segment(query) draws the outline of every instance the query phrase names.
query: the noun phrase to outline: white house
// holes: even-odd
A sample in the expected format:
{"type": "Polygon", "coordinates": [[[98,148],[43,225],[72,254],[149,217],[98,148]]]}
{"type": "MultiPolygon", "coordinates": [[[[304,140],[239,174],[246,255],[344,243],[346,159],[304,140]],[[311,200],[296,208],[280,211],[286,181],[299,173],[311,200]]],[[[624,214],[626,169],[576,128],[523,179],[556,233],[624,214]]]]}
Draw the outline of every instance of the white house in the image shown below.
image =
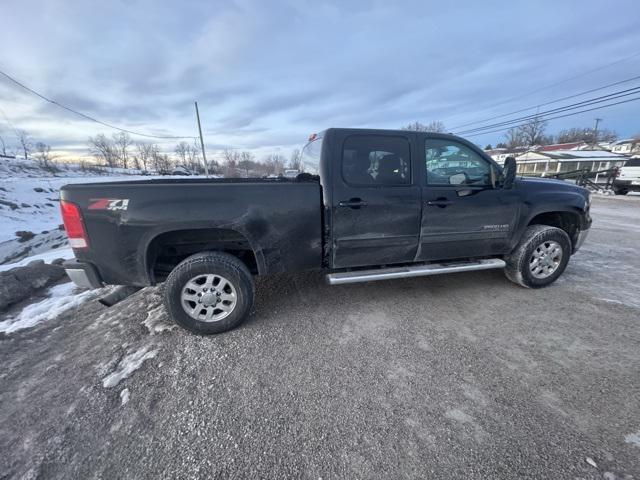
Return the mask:
{"type": "Polygon", "coordinates": [[[604,170],[615,167],[621,167],[628,160],[627,156],[617,153],[601,150],[553,150],[551,151],[530,151],[516,157],[518,168],[518,173],[522,174],[540,176],[546,176],[557,173],[569,172],[586,168],[593,172],[604,170]]]}
{"type": "Polygon", "coordinates": [[[629,155],[636,152],[640,151],[640,139],[624,139],[612,143],[610,148],[612,152],[629,155]]]}

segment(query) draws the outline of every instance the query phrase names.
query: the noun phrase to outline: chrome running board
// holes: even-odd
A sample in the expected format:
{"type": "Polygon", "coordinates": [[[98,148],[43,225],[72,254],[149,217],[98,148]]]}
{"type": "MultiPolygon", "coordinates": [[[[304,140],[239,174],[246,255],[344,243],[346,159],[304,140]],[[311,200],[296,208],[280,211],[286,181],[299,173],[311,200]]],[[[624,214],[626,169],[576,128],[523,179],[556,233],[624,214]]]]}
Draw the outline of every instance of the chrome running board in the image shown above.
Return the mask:
{"type": "Polygon", "coordinates": [[[503,268],[507,265],[502,259],[492,258],[494,259],[485,259],[463,262],[454,262],[426,264],[380,269],[344,272],[327,274],[326,279],[328,284],[334,285],[401,278],[435,275],[442,274],[503,268]]]}

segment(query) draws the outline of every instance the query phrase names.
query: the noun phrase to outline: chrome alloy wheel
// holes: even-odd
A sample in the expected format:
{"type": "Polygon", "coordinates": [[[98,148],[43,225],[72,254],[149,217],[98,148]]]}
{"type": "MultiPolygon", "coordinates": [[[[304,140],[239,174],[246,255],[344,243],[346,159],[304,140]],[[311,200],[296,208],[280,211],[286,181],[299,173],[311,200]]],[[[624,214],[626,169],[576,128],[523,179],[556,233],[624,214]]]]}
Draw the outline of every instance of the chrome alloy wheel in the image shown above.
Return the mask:
{"type": "Polygon", "coordinates": [[[533,276],[538,279],[544,279],[552,275],[557,269],[562,261],[563,251],[559,243],[552,241],[545,241],[534,250],[530,260],[530,271],[533,276]]]}
{"type": "Polygon", "coordinates": [[[227,317],[234,309],[237,303],[237,297],[236,290],[231,282],[227,279],[219,275],[211,274],[201,274],[189,280],[182,289],[181,296],[181,305],[185,312],[192,318],[199,321],[208,322],[217,322],[227,317]]]}

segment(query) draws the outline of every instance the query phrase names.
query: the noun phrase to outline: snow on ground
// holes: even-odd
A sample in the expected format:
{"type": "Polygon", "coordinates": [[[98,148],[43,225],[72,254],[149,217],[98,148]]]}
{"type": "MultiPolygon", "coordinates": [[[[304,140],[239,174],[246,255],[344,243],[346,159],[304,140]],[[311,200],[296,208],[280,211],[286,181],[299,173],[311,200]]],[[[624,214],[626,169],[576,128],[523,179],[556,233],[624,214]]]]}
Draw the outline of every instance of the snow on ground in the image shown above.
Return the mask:
{"type": "Polygon", "coordinates": [[[125,405],[129,401],[130,397],[130,391],[127,387],[120,392],[121,401],[121,405],[125,405]]]}
{"type": "Polygon", "coordinates": [[[150,346],[144,346],[138,350],[125,356],[120,362],[116,370],[103,379],[103,385],[105,388],[109,388],[117,386],[119,382],[129,377],[134,372],[141,367],[146,360],[153,358],[157,355],[159,349],[150,350],[150,346]]]}
{"type": "Polygon", "coordinates": [[[43,253],[32,255],[14,263],[0,264],[0,272],[12,269],[12,268],[25,266],[31,262],[37,260],[42,260],[46,263],[50,263],[57,259],[61,258],[65,260],[70,259],[74,257],[73,250],[67,246],[66,247],[58,248],[52,250],[48,250],[43,253]]]}
{"type": "Polygon", "coordinates": [[[81,292],[73,283],[69,282],[50,287],[47,292],[47,298],[27,306],[18,314],[4,321],[0,322],[0,333],[10,334],[16,331],[32,327],[38,325],[39,323],[53,319],[64,312],[100,295],[100,290],[91,290],[81,292]]]}
{"type": "Polygon", "coordinates": [[[147,316],[143,323],[147,328],[151,335],[176,328],[176,324],[169,319],[168,314],[162,303],[154,308],[150,309],[147,313],[147,316]]]}
{"type": "Polygon", "coordinates": [[[632,434],[630,434],[625,436],[625,441],[638,447],[640,447],[640,431],[637,432],[632,434]]]}
{"type": "MultiPolygon", "coordinates": [[[[112,181],[139,180],[147,180],[154,177],[143,175],[138,170],[105,169],[103,174],[87,171],[83,171],[74,165],[61,166],[60,170],[53,173],[40,168],[34,160],[14,159],[0,159],[0,217],[2,221],[0,232],[0,264],[17,261],[34,253],[41,253],[51,249],[66,246],[66,236],[60,228],[62,221],[59,209],[59,191],[62,186],[73,183],[98,183],[112,181]],[[17,232],[28,232],[18,237],[17,232]]],[[[175,178],[170,176],[163,178],[175,178]]]]}

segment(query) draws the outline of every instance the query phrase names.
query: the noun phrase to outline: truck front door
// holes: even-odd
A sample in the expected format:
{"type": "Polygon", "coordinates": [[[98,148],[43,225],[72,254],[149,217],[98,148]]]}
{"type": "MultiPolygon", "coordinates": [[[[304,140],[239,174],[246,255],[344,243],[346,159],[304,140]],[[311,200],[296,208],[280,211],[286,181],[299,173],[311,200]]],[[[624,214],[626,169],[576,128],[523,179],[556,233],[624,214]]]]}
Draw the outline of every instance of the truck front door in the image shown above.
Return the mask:
{"type": "Polygon", "coordinates": [[[416,151],[414,143],[416,137],[412,134],[350,134],[346,133],[337,140],[335,151],[338,158],[333,165],[332,224],[332,265],[337,268],[393,264],[414,261],[418,248],[421,212],[421,190],[413,181],[412,150],[416,151]]]}
{"type": "Polygon", "coordinates": [[[423,209],[421,230],[420,251],[416,260],[438,260],[497,255],[507,253],[509,249],[509,242],[518,218],[520,196],[516,189],[505,190],[493,183],[491,162],[472,145],[443,136],[427,135],[420,155],[424,166],[422,184],[423,209]]]}

